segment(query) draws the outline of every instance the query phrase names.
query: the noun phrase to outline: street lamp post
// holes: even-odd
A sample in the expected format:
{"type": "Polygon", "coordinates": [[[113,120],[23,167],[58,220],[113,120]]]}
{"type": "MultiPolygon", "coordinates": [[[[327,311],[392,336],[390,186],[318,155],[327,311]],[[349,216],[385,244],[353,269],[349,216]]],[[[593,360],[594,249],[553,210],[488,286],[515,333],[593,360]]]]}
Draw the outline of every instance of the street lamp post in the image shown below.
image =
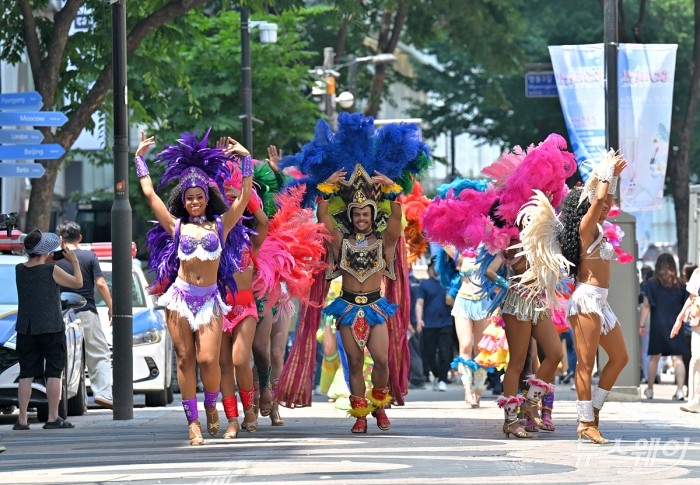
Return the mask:
{"type": "Polygon", "coordinates": [[[240,31],[241,41],[241,79],[242,113],[243,125],[242,142],[252,155],[253,151],[253,138],[252,134],[253,130],[252,125],[254,119],[252,109],[252,85],[251,64],[250,41],[250,28],[259,26],[261,30],[261,37],[260,39],[262,43],[276,43],[277,39],[277,25],[272,23],[252,21],[249,20],[249,10],[242,6],[241,11],[240,31]]]}
{"type": "Polygon", "coordinates": [[[358,67],[361,64],[369,63],[376,64],[384,64],[396,62],[397,58],[394,54],[388,53],[384,53],[371,56],[357,57],[350,55],[347,62],[338,65],[334,64],[335,56],[333,47],[325,47],[323,53],[323,66],[318,72],[323,78],[323,111],[332,128],[335,129],[336,113],[335,107],[336,102],[346,109],[354,108],[356,82],[358,67]],[[336,97],[336,78],[340,75],[338,70],[347,66],[349,70],[348,77],[348,90],[340,93],[336,97]]]}
{"type": "Polygon", "coordinates": [[[126,0],[111,0],[112,16],[114,119],[114,167],[114,199],[111,212],[113,259],[114,265],[112,293],[113,297],[113,420],[133,420],[133,344],[132,289],[131,266],[132,214],[128,194],[128,128],[127,93],[126,0]]]}

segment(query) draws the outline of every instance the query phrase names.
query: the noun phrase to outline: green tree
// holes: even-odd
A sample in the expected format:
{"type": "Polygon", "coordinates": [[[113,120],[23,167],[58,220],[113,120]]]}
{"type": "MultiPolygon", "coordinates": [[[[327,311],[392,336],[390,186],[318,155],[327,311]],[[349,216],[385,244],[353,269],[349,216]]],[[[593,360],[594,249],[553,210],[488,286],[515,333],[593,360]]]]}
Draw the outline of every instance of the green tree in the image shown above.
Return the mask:
{"type": "MultiPolygon", "coordinates": [[[[449,38],[432,44],[430,48],[438,60],[438,66],[420,66],[415,87],[431,94],[428,99],[437,101],[415,107],[413,114],[423,118],[429,123],[428,134],[433,136],[450,132],[460,133],[472,127],[485,127],[488,131],[477,138],[508,148],[542,140],[551,132],[566,133],[559,100],[555,98],[526,98],[524,90],[525,63],[550,63],[547,45],[559,45],[601,43],[603,38],[603,18],[602,1],[596,2],[530,0],[523,5],[520,14],[527,29],[520,42],[525,54],[519,72],[510,75],[493,72],[475,58],[459,53],[449,38]]],[[[700,0],[668,0],[653,2],[642,0],[619,1],[619,42],[638,43],[678,43],[679,47],[677,55],[671,136],[669,159],[667,191],[672,193],[674,199],[679,256],[683,262],[687,256],[689,181],[697,181],[700,170],[700,140],[692,136],[698,129],[698,90],[700,83],[700,0]]]]}
{"type": "MultiPolygon", "coordinates": [[[[345,54],[364,55],[394,53],[400,42],[421,49],[428,47],[436,38],[448,38],[458,51],[469,54],[476,62],[489,67],[495,72],[508,72],[516,66],[520,51],[518,40],[523,26],[519,21],[519,12],[517,8],[522,0],[473,0],[467,3],[462,0],[437,0],[429,2],[422,0],[335,0],[340,16],[335,42],[326,45],[334,45],[337,58],[345,54]],[[351,43],[347,41],[359,33],[373,40],[366,46],[351,43]]],[[[374,66],[368,86],[368,97],[364,111],[365,115],[376,117],[388,84],[395,79],[389,75],[390,69],[385,63],[374,66]]]]}
{"type": "MultiPolygon", "coordinates": [[[[145,125],[149,135],[155,135],[158,142],[155,151],[175,142],[180,133],[197,129],[202,133],[211,127],[210,141],[222,136],[239,137],[242,130],[240,102],[241,69],[240,58],[240,14],[236,11],[226,11],[212,17],[201,11],[192,11],[173,26],[189,33],[190,42],[179,46],[172,54],[163,54],[157,59],[150,60],[148,42],[132,57],[129,84],[131,94],[132,122],[145,125]],[[174,62],[174,54],[178,57],[181,78],[186,81],[178,85],[169,75],[148,75],[158,69],[157,64],[174,62]]],[[[278,25],[280,33],[277,44],[261,44],[253,39],[251,46],[254,116],[261,120],[262,124],[254,123],[254,155],[264,159],[269,143],[284,147],[287,153],[291,153],[312,137],[315,122],[320,115],[318,104],[305,97],[303,86],[313,82],[309,70],[316,52],[309,52],[304,25],[310,25],[328,15],[328,8],[309,8],[281,14],[275,17],[256,15],[254,19],[273,21],[278,25]]],[[[151,216],[151,211],[139,193],[131,193],[131,203],[135,213],[145,220],[151,216]]],[[[164,168],[159,164],[149,164],[152,176],[156,181],[164,168]]],[[[135,173],[130,172],[132,186],[137,183],[135,173]]]]}
{"type": "MultiPolygon", "coordinates": [[[[45,143],[59,143],[67,152],[84,128],[90,128],[92,114],[105,108],[112,83],[111,34],[110,4],[100,0],[66,0],[58,11],[54,11],[50,0],[16,0],[3,3],[0,9],[0,58],[11,63],[19,63],[26,48],[36,90],[40,93],[44,101],[43,110],[62,110],[68,117],[68,122],[57,130],[43,129],[45,143]],[[70,30],[79,14],[85,15],[88,21],[85,29],[71,35],[70,30]]],[[[176,45],[186,43],[189,34],[171,25],[191,10],[200,8],[207,4],[207,0],[143,0],[139,2],[129,2],[127,25],[127,52],[132,56],[149,37],[155,34],[161,42],[157,45],[164,52],[173,52],[176,45]]],[[[63,159],[42,162],[47,172],[42,178],[33,179],[26,224],[30,227],[48,228],[50,211],[57,174],[63,159]]],[[[253,8],[279,7],[284,8],[301,4],[300,0],[279,0],[271,1],[256,0],[245,3],[253,8]]],[[[159,49],[151,50],[151,58],[158,58],[159,49]]],[[[221,2],[212,2],[214,9],[221,2]]],[[[170,74],[177,80],[178,74],[170,74]]]]}

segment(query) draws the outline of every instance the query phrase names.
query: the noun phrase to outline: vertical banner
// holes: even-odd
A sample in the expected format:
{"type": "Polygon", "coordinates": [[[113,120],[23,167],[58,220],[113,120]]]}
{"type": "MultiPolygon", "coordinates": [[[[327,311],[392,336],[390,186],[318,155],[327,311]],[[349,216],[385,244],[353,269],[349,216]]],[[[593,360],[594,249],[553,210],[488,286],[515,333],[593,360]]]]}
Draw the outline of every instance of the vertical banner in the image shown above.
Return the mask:
{"type": "Polygon", "coordinates": [[[585,182],[591,172],[593,163],[599,160],[601,151],[605,149],[605,89],[603,44],[590,44],[588,45],[551,46],[549,50],[564,118],[581,176],[585,182]]]}
{"type": "MultiPolygon", "coordinates": [[[[618,52],[618,71],[620,150],[629,162],[629,168],[621,175],[621,208],[629,212],[650,211],[661,207],[668,154],[676,51],[676,44],[620,44],[618,52]]],[[[595,163],[605,148],[605,118],[604,57],[603,44],[572,46],[550,46],[549,49],[563,113],[581,175],[585,181],[591,170],[591,162],[595,163]]]]}
{"type": "Polygon", "coordinates": [[[622,174],[620,184],[620,195],[622,209],[629,212],[650,211],[662,207],[664,185],[668,156],[671,120],[675,64],[677,44],[621,44],[618,59],[620,144],[621,151],[631,164],[622,174]]]}

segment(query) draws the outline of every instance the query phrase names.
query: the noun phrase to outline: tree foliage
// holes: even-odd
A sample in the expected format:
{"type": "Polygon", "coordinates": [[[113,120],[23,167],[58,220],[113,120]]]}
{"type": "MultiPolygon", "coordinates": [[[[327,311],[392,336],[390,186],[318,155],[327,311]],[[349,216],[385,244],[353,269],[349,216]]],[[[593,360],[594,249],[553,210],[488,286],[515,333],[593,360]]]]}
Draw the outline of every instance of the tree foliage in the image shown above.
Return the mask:
{"type": "MultiPolygon", "coordinates": [[[[111,6],[102,0],[65,0],[58,11],[52,10],[55,3],[48,0],[16,0],[0,5],[0,58],[11,63],[19,63],[26,50],[36,90],[42,95],[45,110],[62,110],[68,117],[68,122],[57,130],[43,129],[45,143],[60,143],[67,153],[83,129],[92,125],[91,116],[104,107],[112,84],[111,33],[111,6]],[[74,33],[70,31],[79,17],[85,21],[82,29],[74,33]]],[[[129,2],[127,10],[127,50],[130,55],[140,48],[145,40],[157,32],[165,42],[159,46],[165,52],[174,50],[178,44],[187,43],[187,33],[169,25],[192,10],[200,8],[207,4],[207,0],[144,0],[137,2],[129,2]]],[[[57,174],[63,160],[41,162],[47,170],[43,178],[33,179],[26,226],[48,229],[50,211],[57,174]]],[[[245,3],[252,8],[286,8],[302,4],[300,0],[252,0],[245,3]]],[[[157,57],[158,50],[153,50],[150,55],[157,57]]]]}
{"type": "MultiPolygon", "coordinates": [[[[603,2],[567,0],[552,2],[545,0],[532,0],[522,4],[519,14],[526,29],[520,43],[524,54],[517,72],[510,74],[494,72],[492,68],[458,49],[450,37],[433,39],[428,48],[439,61],[434,65],[421,66],[413,87],[429,93],[429,103],[416,105],[412,114],[429,122],[428,135],[435,136],[449,132],[461,133],[475,127],[487,128],[487,133],[475,137],[508,148],[540,141],[553,132],[567,134],[558,98],[526,98],[524,88],[524,76],[527,63],[550,63],[548,46],[599,43],[603,40],[603,2]]],[[[700,0],[627,0],[619,2],[619,42],[638,43],[678,43],[670,146],[667,191],[674,196],[680,259],[685,260],[687,254],[688,220],[688,181],[698,182],[700,171],[700,140],[692,136],[700,128],[697,116],[697,98],[700,82],[700,0]]]]}

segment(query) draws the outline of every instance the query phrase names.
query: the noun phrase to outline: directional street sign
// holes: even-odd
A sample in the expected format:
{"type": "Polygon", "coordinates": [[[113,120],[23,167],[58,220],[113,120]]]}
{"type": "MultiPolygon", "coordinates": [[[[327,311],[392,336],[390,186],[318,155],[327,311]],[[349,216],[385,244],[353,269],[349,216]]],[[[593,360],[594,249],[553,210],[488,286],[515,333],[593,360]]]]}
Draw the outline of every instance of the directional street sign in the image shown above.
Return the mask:
{"type": "Polygon", "coordinates": [[[39,93],[35,91],[30,92],[10,93],[4,94],[0,94],[0,111],[32,111],[39,110],[43,104],[43,100],[39,93]]]}
{"type": "Polygon", "coordinates": [[[550,71],[539,71],[537,72],[527,72],[525,77],[526,85],[526,97],[558,97],[558,93],[554,73],[550,71]]]}
{"type": "Polygon", "coordinates": [[[26,159],[30,160],[49,159],[57,159],[63,156],[65,150],[58,144],[42,144],[38,145],[8,145],[0,146],[0,160],[13,160],[26,159]]]}
{"type": "MultiPolygon", "coordinates": [[[[0,127],[6,126],[13,127],[58,127],[64,125],[68,119],[62,112],[38,111],[44,105],[41,95],[35,91],[30,92],[10,93],[0,94],[0,127]]],[[[41,144],[44,139],[43,133],[35,129],[0,129],[0,160],[48,160],[61,158],[65,153],[64,148],[58,144],[41,144]]],[[[0,162],[0,177],[15,177],[38,178],[44,176],[45,170],[41,164],[28,163],[0,162]]]]}
{"type": "Polygon", "coordinates": [[[15,177],[38,178],[42,177],[44,175],[45,171],[44,167],[38,163],[12,163],[4,162],[0,164],[0,177],[15,177]]]}
{"type": "Polygon", "coordinates": [[[42,142],[45,136],[38,130],[20,130],[0,129],[0,144],[20,144],[24,145],[29,144],[38,144],[42,142]]]}
{"type": "Polygon", "coordinates": [[[41,111],[27,112],[0,111],[0,126],[61,126],[67,122],[67,117],[61,112],[41,111]]]}

